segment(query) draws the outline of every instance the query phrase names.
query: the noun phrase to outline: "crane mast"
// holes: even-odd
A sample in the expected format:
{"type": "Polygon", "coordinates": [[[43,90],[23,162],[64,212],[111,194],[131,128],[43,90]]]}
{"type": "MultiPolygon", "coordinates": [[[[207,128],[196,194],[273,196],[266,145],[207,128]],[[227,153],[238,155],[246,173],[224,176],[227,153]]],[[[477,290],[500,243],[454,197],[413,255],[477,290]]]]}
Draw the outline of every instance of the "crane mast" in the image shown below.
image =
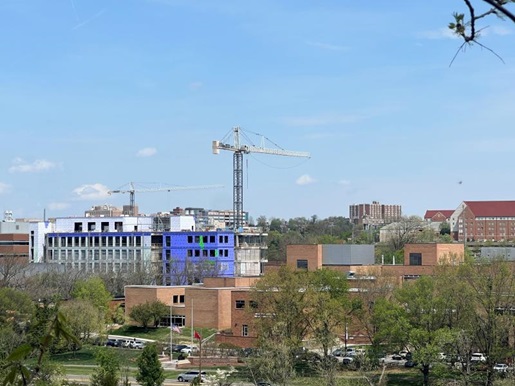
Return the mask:
{"type": "Polygon", "coordinates": [[[243,154],[255,153],[295,157],[310,157],[310,152],[304,152],[292,151],[281,149],[267,148],[264,144],[264,136],[261,137],[261,146],[249,145],[242,144],[240,139],[241,127],[235,127],[232,129],[233,139],[233,144],[227,143],[220,141],[213,141],[212,148],[214,154],[219,154],[220,150],[233,151],[233,213],[234,217],[233,226],[236,231],[242,227],[243,207],[243,154]]]}

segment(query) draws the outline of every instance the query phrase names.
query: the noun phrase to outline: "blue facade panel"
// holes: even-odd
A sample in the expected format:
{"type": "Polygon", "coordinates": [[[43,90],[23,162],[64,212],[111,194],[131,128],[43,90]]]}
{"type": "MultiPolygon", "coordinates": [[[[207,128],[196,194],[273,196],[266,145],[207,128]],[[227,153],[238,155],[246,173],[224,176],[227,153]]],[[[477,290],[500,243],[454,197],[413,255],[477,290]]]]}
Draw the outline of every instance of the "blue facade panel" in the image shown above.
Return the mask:
{"type": "Polygon", "coordinates": [[[162,259],[163,281],[163,285],[172,285],[191,284],[207,276],[228,277],[234,276],[234,244],[235,240],[233,232],[223,231],[218,231],[214,232],[163,232],[163,252],[162,259]]]}

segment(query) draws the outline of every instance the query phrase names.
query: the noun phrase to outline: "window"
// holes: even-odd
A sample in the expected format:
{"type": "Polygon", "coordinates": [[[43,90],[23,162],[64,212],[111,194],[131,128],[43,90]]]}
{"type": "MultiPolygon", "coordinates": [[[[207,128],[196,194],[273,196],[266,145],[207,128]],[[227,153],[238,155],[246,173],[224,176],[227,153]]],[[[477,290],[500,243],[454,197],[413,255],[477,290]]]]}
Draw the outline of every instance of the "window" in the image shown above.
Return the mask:
{"type": "Polygon", "coordinates": [[[178,295],[173,295],[173,303],[176,304],[178,303],[178,295]]]}
{"type": "Polygon", "coordinates": [[[422,265],[422,254],[420,253],[410,253],[409,255],[409,259],[410,265],[422,265]]]}
{"type": "Polygon", "coordinates": [[[246,324],[242,325],[242,336],[247,337],[248,335],[248,325],[244,325],[246,324]]]}
{"type": "Polygon", "coordinates": [[[179,298],[179,303],[180,303],[184,304],[185,302],[185,295],[180,295],[179,298]]]}
{"type": "Polygon", "coordinates": [[[245,300],[236,300],[235,305],[236,309],[241,309],[245,308],[245,300]]]}
{"type": "Polygon", "coordinates": [[[88,231],[95,231],[96,226],[95,222],[88,222],[88,231]]]}
{"type": "Polygon", "coordinates": [[[308,269],[308,261],[304,259],[301,259],[297,260],[297,269],[308,269]]]}
{"type": "Polygon", "coordinates": [[[77,232],[82,232],[82,223],[77,222],[75,223],[74,224],[74,231],[77,232]]]}
{"type": "Polygon", "coordinates": [[[210,234],[209,241],[211,243],[215,243],[215,236],[211,235],[210,234]]]}
{"type": "Polygon", "coordinates": [[[190,243],[194,242],[193,241],[193,236],[188,236],[187,238],[187,242],[190,243]]]}

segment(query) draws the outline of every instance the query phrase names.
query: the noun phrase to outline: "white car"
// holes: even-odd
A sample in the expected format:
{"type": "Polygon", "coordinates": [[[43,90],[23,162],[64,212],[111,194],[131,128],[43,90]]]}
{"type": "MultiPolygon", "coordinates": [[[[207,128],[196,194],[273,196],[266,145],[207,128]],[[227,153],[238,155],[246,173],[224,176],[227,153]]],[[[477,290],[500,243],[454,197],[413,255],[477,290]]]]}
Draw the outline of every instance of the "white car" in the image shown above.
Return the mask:
{"type": "Polygon", "coordinates": [[[507,372],[508,370],[508,366],[509,365],[505,364],[498,363],[493,366],[493,370],[499,372],[507,372]]]}
{"type": "Polygon", "coordinates": [[[180,350],[181,353],[191,354],[191,353],[196,351],[197,349],[197,347],[195,346],[191,346],[189,345],[180,350]]]}
{"type": "MultiPolygon", "coordinates": [[[[178,375],[177,380],[180,382],[190,382],[192,381],[199,376],[199,371],[197,370],[193,370],[195,371],[189,371],[178,375]]],[[[201,376],[201,382],[205,382],[204,381],[206,375],[206,372],[202,371],[201,376]]]]}
{"type": "Polygon", "coordinates": [[[470,361],[473,362],[486,362],[487,358],[486,357],[483,353],[473,353],[471,356],[470,361]]]}

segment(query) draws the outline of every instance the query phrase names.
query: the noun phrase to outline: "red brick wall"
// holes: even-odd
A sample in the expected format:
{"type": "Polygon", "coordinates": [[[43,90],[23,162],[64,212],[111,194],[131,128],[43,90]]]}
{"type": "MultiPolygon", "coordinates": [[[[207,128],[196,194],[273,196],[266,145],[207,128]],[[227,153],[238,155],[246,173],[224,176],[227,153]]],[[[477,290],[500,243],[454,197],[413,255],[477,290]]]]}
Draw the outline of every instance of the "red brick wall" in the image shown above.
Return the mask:
{"type": "Polygon", "coordinates": [[[322,244],[306,245],[302,245],[287,245],[287,260],[286,264],[291,268],[296,269],[298,260],[307,260],[308,264],[308,271],[314,271],[322,267],[322,244]]]}

